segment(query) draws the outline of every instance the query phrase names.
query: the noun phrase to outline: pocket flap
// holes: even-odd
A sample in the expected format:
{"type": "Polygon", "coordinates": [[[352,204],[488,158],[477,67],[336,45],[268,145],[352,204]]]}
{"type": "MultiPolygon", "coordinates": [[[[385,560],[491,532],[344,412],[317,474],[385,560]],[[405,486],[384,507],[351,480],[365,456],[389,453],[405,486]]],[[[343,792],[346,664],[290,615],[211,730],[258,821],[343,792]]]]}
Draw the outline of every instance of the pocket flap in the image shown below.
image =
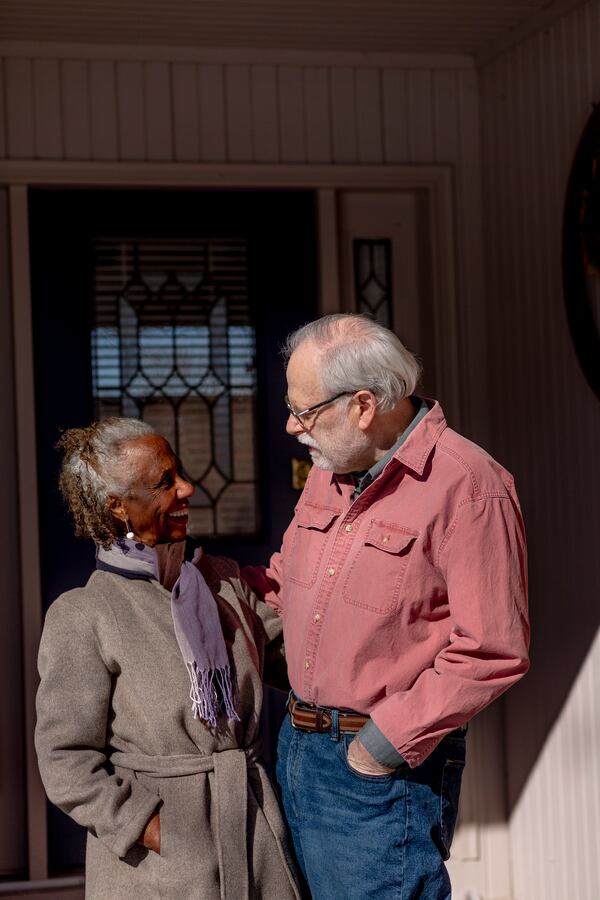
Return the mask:
{"type": "Polygon", "coordinates": [[[310,502],[306,502],[296,509],[296,524],[301,527],[312,528],[323,531],[340,515],[342,509],[337,509],[330,507],[319,506],[310,502]]]}
{"type": "Polygon", "coordinates": [[[369,544],[389,553],[399,554],[404,550],[419,536],[419,532],[394,523],[395,524],[379,520],[372,520],[369,527],[365,540],[365,544],[369,544]]]}

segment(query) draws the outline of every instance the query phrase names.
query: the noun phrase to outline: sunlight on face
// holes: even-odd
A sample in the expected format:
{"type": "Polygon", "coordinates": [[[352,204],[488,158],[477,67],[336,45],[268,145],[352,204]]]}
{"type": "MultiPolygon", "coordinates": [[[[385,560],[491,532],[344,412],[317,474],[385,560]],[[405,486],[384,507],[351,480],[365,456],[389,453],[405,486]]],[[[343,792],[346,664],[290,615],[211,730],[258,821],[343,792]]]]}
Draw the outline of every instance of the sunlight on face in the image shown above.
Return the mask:
{"type": "Polygon", "coordinates": [[[194,488],[182,475],[180,462],[165,438],[151,433],[137,439],[126,446],[121,465],[134,473],[130,497],[124,500],[127,516],[137,539],[151,546],[160,543],[183,540],[187,533],[189,498],[194,492],[194,488]]]}
{"type": "MultiPolygon", "coordinates": [[[[371,446],[370,438],[359,429],[352,414],[350,397],[343,397],[328,406],[316,411],[308,429],[303,429],[291,415],[288,419],[287,431],[308,448],[312,461],[317,467],[341,474],[359,470],[362,466],[371,446]]],[[[287,371],[288,395],[295,409],[305,409],[326,398],[319,376],[319,350],[308,340],[296,349],[289,360],[287,371]]]]}

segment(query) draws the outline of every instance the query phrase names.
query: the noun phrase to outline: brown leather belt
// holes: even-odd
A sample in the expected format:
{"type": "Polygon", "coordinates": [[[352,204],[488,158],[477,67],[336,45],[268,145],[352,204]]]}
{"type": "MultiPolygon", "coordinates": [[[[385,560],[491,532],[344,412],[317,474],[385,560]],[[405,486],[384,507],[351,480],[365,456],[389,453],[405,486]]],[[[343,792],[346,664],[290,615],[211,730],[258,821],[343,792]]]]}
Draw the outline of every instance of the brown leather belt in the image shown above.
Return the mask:
{"type": "MultiPolygon", "coordinates": [[[[332,727],[332,708],[315,706],[303,703],[291,695],[288,705],[292,727],[302,731],[324,733],[330,732],[332,727]]],[[[352,711],[337,710],[338,714],[338,728],[341,733],[350,733],[357,734],[370,718],[352,711]]]]}

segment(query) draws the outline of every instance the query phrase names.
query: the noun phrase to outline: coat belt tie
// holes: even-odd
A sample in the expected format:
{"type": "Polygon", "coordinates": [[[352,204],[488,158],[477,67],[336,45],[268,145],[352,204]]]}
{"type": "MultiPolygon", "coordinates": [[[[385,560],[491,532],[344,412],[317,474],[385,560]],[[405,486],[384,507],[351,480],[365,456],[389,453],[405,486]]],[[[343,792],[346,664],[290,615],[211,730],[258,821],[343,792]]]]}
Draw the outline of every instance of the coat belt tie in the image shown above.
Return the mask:
{"type": "Polygon", "coordinates": [[[149,756],[137,753],[113,752],[109,760],[114,765],[153,777],[168,778],[214,772],[215,780],[214,804],[221,900],[249,900],[247,841],[247,794],[248,790],[247,767],[256,765],[261,745],[256,744],[248,748],[223,750],[208,756],[193,754],[170,756],[149,756]]]}

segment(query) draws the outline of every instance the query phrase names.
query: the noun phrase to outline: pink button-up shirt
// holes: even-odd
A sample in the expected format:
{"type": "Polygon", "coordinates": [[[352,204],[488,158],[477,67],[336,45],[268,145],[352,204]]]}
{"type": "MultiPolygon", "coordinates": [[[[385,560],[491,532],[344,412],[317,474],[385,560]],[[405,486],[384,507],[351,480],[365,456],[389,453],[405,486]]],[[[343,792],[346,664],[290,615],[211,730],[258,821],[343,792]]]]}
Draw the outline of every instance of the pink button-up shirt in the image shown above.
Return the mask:
{"type": "Polygon", "coordinates": [[[261,591],[282,616],[290,680],[295,693],[306,702],[356,710],[370,715],[378,728],[411,766],[419,765],[445,734],[465,723],[528,671],[528,642],[526,552],[523,523],[512,477],[483,450],[449,428],[436,402],[373,482],[353,502],[354,479],[313,468],[283,540],[281,551],[273,556],[261,591]]]}

